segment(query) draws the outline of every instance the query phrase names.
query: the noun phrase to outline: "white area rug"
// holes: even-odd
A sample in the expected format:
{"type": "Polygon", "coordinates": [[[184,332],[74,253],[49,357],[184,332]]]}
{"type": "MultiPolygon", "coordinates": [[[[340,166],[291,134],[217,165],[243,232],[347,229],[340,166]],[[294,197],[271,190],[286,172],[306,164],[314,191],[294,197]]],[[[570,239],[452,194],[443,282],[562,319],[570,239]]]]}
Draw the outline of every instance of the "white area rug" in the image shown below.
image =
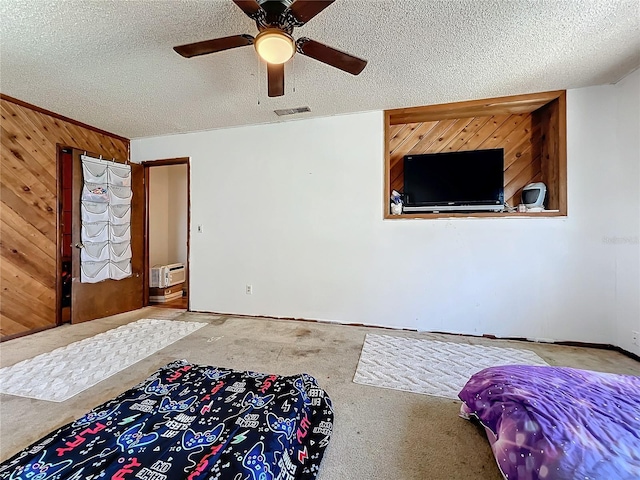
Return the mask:
{"type": "Polygon", "coordinates": [[[150,319],[143,319],[68,345],[23,361],[11,366],[0,369],[0,392],[13,395],[57,402],[61,402],[77,394],[197,330],[207,325],[206,323],[150,319]]]}
{"type": "Polygon", "coordinates": [[[471,376],[484,368],[503,365],[549,365],[532,351],[509,348],[492,347],[381,335],[367,334],[354,379],[355,383],[431,395],[453,399],[458,399],[458,394],[471,376]]]}

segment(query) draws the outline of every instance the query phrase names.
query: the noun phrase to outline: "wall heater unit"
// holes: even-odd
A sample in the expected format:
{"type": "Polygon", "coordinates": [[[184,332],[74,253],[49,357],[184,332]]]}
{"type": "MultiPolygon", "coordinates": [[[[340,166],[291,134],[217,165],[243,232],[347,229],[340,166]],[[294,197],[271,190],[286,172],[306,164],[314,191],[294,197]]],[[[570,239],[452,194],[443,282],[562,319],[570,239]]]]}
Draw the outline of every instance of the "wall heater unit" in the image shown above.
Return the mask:
{"type": "Polygon", "coordinates": [[[186,278],[185,267],[183,263],[174,263],[176,264],[162,265],[156,265],[150,268],[150,287],[155,288],[165,288],[185,282],[186,278]]]}

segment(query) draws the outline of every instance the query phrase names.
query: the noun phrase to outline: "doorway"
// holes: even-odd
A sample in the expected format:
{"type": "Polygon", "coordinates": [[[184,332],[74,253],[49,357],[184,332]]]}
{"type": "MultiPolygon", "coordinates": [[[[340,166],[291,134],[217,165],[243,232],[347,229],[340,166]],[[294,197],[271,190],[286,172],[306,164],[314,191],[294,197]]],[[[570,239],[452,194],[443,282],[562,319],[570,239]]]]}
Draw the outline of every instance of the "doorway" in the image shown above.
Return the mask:
{"type": "Polygon", "coordinates": [[[189,268],[190,190],[189,185],[190,167],[188,158],[176,158],[143,162],[145,181],[146,208],[145,237],[145,257],[148,280],[145,290],[145,305],[185,309],[189,309],[189,268]]]}

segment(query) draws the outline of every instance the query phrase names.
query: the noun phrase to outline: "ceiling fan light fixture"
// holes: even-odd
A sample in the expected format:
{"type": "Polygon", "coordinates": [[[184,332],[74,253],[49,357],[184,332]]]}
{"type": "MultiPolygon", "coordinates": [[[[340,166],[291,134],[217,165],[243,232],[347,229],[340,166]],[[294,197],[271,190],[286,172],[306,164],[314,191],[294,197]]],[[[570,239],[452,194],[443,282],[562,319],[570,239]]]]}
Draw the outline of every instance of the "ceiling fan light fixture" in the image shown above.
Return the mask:
{"type": "Polygon", "coordinates": [[[296,50],[295,43],[292,37],[286,33],[278,29],[265,29],[256,36],[254,44],[256,50],[259,56],[268,63],[275,64],[282,64],[286,62],[292,57],[296,50]]]}

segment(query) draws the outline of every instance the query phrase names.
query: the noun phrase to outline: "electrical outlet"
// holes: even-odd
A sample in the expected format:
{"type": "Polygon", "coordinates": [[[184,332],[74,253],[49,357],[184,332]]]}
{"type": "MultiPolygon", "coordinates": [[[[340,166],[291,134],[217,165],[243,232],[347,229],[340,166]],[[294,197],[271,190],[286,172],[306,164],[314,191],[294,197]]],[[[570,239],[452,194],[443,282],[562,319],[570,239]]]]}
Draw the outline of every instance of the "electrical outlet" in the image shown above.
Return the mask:
{"type": "Polygon", "coordinates": [[[248,295],[252,295],[252,285],[248,284],[246,286],[246,294],[248,295]]]}
{"type": "Polygon", "coordinates": [[[639,346],[639,339],[640,333],[637,331],[632,331],[632,335],[633,343],[634,345],[639,346]]]}

